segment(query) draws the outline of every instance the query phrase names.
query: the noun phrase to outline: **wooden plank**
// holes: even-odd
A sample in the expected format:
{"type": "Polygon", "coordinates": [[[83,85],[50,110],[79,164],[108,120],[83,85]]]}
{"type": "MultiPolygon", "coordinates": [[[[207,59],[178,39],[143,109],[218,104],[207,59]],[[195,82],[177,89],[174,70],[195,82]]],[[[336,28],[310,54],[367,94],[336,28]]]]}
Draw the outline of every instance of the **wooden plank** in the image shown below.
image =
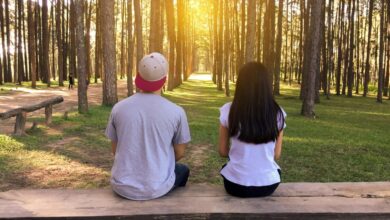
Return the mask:
{"type": "MultiPolygon", "coordinates": [[[[313,190],[310,197],[295,195],[291,194],[295,188],[301,192],[305,190],[301,184],[290,183],[287,185],[281,184],[280,188],[289,194],[285,196],[280,195],[263,198],[240,199],[225,194],[222,186],[190,185],[176,190],[163,197],[148,201],[131,201],[118,197],[109,189],[97,189],[81,190],[59,189],[23,190],[14,190],[0,193],[0,204],[5,207],[0,207],[0,218],[22,218],[37,217],[46,218],[53,217],[68,218],[72,217],[77,218],[104,219],[112,218],[129,219],[149,219],[153,218],[164,219],[207,219],[211,218],[236,219],[271,218],[311,219],[315,218],[322,219],[390,219],[390,197],[368,198],[355,193],[355,197],[346,197],[342,195],[330,195],[324,196],[320,191],[316,197],[313,190]]],[[[382,188],[377,189],[377,184],[354,187],[354,183],[349,183],[352,189],[361,190],[360,194],[366,194],[372,192],[381,192],[382,188]]],[[[337,183],[333,183],[328,187],[326,183],[314,183],[314,189],[331,187],[340,194],[348,184],[342,184],[339,191],[337,183]]],[[[303,186],[310,191],[311,185],[308,183],[303,186]]]]}

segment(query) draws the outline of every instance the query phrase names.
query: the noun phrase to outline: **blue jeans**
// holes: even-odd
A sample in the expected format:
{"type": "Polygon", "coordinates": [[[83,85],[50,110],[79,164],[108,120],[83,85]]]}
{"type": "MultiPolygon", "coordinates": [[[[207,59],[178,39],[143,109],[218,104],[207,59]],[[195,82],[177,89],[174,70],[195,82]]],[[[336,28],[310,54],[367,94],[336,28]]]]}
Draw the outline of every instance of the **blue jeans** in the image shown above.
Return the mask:
{"type": "Polygon", "coordinates": [[[175,173],[176,177],[174,185],[172,189],[173,190],[178,187],[183,187],[186,185],[190,172],[189,167],[183,164],[177,163],[175,165],[175,173]]]}

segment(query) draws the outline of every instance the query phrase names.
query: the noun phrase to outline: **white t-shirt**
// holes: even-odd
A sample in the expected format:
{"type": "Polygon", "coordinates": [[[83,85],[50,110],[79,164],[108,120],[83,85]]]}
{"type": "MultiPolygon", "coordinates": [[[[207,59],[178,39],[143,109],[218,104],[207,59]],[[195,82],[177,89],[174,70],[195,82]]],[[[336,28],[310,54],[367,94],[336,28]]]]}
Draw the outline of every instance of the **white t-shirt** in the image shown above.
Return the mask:
{"type": "Polygon", "coordinates": [[[178,144],[188,143],[191,138],[186,115],[183,109],[165,98],[158,95],[145,93],[137,93],[121,101],[113,107],[106,131],[106,136],[113,141],[117,141],[117,148],[111,174],[111,185],[113,190],[120,195],[129,199],[138,200],[146,200],[159,197],[169,192],[173,187],[175,180],[175,158],[173,145],[178,144]]]}
{"type": "MultiPolygon", "coordinates": [[[[279,167],[274,158],[275,141],[271,141],[267,143],[259,144],[253,144],[240,141],[236,136],[231,138],[231,145],[229,153],[229,161],[225,167],[221,171],[222,175],[231,182],[245,186],[266,186],[281,182],[278,171],[279,167]]],[[[231,103],[227,103],[220,108],[220,124],[228,129],[228,121],[231,103]]],[[[285,122],[282,126],[282,119],[278,117],[278,124],[280,128],[283,126],[283,130],[286,126],[285,122]]],[[[284,118],[288,115],[282,110],[284,118]]]]}

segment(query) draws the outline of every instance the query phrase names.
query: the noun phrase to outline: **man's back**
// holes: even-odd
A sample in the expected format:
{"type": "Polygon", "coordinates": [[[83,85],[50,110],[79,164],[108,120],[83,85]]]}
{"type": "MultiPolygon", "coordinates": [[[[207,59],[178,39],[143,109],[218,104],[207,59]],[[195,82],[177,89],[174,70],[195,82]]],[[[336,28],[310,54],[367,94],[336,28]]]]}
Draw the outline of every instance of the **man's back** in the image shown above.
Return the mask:
{"type": "Polygon", "coordinates": [[[160,197],[170,191],[174,184],[175,180],[175,158],[173,144],[188,143],[190,140],[190,136],[186,116],[184,110],[180,107],[160,96],[152,93],[138,93],[123,100],[115,105],[112,111],[106,134],[112,141],[117,142],[117,146],[114,163],[112,170],[111,184],[115,192],[129,199],[142,200],[160,197]]]}

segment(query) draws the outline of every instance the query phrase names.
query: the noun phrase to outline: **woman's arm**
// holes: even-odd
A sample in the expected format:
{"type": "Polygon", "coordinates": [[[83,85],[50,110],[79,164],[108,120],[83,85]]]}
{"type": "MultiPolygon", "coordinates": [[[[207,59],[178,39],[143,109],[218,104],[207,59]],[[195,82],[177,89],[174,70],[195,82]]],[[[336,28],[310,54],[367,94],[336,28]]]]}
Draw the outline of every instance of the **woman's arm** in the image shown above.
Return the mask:
{"type": "Polygon", "coordinates": [[[283,129],[279,134],[276,141],[274,153],[274,159],[277,160],[280,158],[282,149],[282,145],[283,133],[283,129]]]}
{"type": "Polygon", "coordinates": [[[225,127],[221,125],[220,124],[219,133],[219,155],[222,157],[228,157],[230,148],[229,145],[229,138],[228,129],[225,127]]]}

